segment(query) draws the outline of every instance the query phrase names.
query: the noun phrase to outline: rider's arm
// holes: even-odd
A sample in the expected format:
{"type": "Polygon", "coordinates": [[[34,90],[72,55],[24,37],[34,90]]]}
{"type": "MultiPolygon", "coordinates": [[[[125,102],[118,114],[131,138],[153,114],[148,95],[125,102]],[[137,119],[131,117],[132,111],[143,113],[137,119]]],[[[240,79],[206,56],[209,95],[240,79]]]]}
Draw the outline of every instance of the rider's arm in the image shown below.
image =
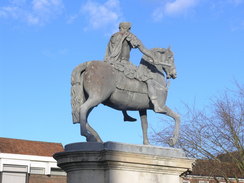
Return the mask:
{"type": "Polygon", "coordinates": [[[138,46],[139,50],[145,55],[150,58],[148,61],[153,62],[155,62],[154,56],[152,51],[149,50],[145,48],[143,44],[142,44],[138,46]]]}
{"type": "Polygon", "coordinates": [[[129,41],[133,48],[139,48],[140,51],[145,55],[151,58],[152,59],[148,61],[153,62],[154,62],[154,58],[153,54],[150,50],[146,49],[142,43],[134,34],[130,33],[129,34],[126,39],[128,40],[126,41],[129,41]]]}

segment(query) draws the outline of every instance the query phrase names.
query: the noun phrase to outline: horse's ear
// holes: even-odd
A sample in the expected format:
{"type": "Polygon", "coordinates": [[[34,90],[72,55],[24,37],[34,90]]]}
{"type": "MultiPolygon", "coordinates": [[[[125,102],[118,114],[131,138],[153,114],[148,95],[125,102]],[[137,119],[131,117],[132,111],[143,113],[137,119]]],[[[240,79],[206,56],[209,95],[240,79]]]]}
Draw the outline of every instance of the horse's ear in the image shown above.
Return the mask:
{"type": "Polygon", "coordinates": [[[168,46],[167,50],[171,50],[171,46],[172,45],[168,46]]]}

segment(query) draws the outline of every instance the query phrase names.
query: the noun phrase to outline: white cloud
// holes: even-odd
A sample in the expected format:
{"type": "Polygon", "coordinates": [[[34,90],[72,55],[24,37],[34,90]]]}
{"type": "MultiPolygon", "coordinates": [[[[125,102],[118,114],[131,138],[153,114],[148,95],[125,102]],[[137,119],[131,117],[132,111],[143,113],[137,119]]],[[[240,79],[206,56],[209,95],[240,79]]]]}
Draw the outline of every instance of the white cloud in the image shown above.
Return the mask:
{"type": "Polygon", "coordinates": [[[41,23],[39,18],[30,14],[26,16],[26,20],[29,24],[34,25],[40,24],[41,23]]]}
{"type": "Polygon", "coordinates": [[[244,20],[240,21],[233,21],[231,27],[230,26],[231,30],[231,31],[235,32],[236,31],[243,31],[244,29],[244,20]]]}
{"type": "Polygon", "coordinates": [[[108,25],[113,25],[118,24],[122,17],[122,14],[120,8],[120,4],[119,0],[107,0],[106,2],[102,4],[94,1],[87,1],[87,2],[84,6],[83,5],[81,10],[83,14],[84,14],[87,16],[88,20],[89,27],[91,27],[93,29],[98,29],[102,27],[106,27],[108,25]]]}
{"type": "Polygon", "coordinates": [[[47,12],[49,12],[54,9],[56,11],[60,9],[61,7],[62,9],[62,1],[60,0],[34,0],[32,1],[33,9],[34,11],[47,12]]]}
{"type": "Polygon", "coordinates": [[[19,5],[23,5],[26,1],[27,0],[11,0],[10,3],[12,4],[19,5]]]}
{"type": "Polygon", "coordinates": [[[14,7],[8,6],[10,7],[6,6],[8,7],[1,7],[0,10],[0,17],[9,18],[7,17],[16,18],[19,16],[17,15],[21,13],[21,12],[19,8],[18,7],[14,7]]]}
{"type": "Polygon", "coordinates": [[[54,18],[62,12],[63,8],[63,4],[61,0],[33,0],[32,3],[32,12],[29,17],[29,23],[34,24],[44,24],[54,18]]]}
{"type": "Polygon", "coordinates": [[[240,4],[244,3],[244,0],[230,0],[230,2],[236,5],[240,5],[240,4]]]}
{"type": "Polygon", "coordinates": [[[10,0],[12,1],[8,1],[8,3],[6,6],[0,7],[0,18],[8,18],[20,21],[27,23],[31,25],[43,25],[47,23],[61,13],[63,9],[63,5],[62,0],[32,0],[31,3],[27,3],[26,0],[10,0]]]}
{"type": "Polygon", "coordinates": [[[157,8],[156,8],[153,13],[152,16],[155,21],[159,21],[163,18],[164,14],[164,7],[162,6],[157,8]]]}
{"type": "Polygon", "coordinates": [[[152,15],[153,19],[156,21],[157,21],[161,20],[164,16],[168,16],[179,15],[188,11],[195,7],[199,1],[200,0],[178,0],[170,1],[168,0],[160,5],[159,7],[155,9],[152,15]]]}
{"type": "Polygon", "coordinates": [[[194,7],[197,3],[197,0],[177,0],[173,2],[170,2],[166,3],[165,8],[165,13],[168,14],[180,14],[185,11],[189,10],[189,9],[194,7]]]}

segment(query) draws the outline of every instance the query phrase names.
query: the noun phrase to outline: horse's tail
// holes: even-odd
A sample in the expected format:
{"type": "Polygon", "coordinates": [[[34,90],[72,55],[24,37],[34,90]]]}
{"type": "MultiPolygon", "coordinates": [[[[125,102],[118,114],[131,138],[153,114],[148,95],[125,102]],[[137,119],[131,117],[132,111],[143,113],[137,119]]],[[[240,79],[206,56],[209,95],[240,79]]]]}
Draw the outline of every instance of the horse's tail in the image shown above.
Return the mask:
{"type": "Polygon", "coordinates": [[[72,117],[73,123],[79,123],[79,109],[81,105],[85,102],[85,97],[83,87],[83,73],[87,67],[88,62],[86,62],[79,65],[72,71],[71,84],[72,85],[71,90],[71,97],[72,113],[72,117]]]}

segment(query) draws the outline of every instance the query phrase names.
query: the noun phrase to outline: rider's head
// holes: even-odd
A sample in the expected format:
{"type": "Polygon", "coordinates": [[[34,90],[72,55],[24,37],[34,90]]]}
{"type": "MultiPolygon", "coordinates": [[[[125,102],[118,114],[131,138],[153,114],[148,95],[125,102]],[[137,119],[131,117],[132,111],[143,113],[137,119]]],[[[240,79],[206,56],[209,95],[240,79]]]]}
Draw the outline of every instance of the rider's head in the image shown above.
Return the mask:
{"type": "Polygon", "coordinates": [[[119,30],[122,32],[126,32],[130,30],[131,28],[131,23],[127,22],[121,22],[119,25],[119,30]]]}

